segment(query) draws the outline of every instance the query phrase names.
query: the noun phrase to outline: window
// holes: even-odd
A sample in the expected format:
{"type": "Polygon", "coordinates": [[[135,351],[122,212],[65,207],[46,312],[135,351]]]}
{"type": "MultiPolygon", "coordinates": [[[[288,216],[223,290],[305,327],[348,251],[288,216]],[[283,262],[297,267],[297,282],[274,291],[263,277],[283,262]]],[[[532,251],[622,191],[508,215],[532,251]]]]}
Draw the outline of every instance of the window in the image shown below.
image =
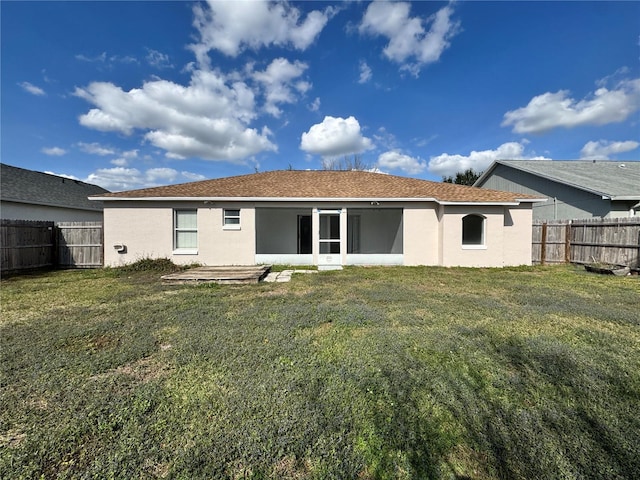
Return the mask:
{"type": "Polygon", "coordinates": [[[463,216],[462,223],[462,245],[469,247],[483,247],[485,242],[484,233],[485,216],[474,214],[463,216]]]}
{"type": "Polygon", "coordinates": [[[174,249],[182,251],[181,253],[197,253],[197,210],[174,210],[174,249]]]}
{"type": "Polygon", "coordinates": [[[224,209],[223,218],[223,227],[226,229],[240,229],[240,209],[224,209]]]}

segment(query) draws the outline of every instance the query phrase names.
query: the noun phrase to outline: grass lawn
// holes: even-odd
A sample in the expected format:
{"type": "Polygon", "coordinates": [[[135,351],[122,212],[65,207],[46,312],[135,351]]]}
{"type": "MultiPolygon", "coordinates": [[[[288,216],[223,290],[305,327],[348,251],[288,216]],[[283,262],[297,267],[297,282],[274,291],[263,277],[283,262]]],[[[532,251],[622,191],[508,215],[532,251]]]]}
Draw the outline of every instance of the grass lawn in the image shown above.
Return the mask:
{"type": "Polygon", "coordinates": [[[139,478],[444,479],[640,478],[640,282],[638,277],[597,276],[573,267],[541,267],[506,269],[350,268],[343,271],[294,276],[293,282],[238,286],[161,286],[158,272],[123,270],[63,271],[10,278],[1,281],[0,478],[139,478]]]}

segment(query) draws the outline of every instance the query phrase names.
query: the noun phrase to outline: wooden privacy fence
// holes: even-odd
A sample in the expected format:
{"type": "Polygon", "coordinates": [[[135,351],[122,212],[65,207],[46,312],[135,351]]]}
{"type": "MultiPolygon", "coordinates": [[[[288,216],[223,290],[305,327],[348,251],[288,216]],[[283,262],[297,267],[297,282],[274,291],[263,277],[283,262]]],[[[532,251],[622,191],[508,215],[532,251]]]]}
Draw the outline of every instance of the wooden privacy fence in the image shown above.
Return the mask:
{"type": "Polygon", "coordinates": [[[103,266],[103,227],[102,222],[68,222],[1,220],[0,225],[0,270],[4,273],[39,268],[97,268],[103,266]]]}
{"type": "Polygon", "coordinates": [[[577,220],[534,221],[532,241],[532,260],[534,264],[579,263],[577,264],[598,263],[628,266],[632,268],[640,267],[640,218],[635,216],[630,218],[616,218],[577,220]]]}

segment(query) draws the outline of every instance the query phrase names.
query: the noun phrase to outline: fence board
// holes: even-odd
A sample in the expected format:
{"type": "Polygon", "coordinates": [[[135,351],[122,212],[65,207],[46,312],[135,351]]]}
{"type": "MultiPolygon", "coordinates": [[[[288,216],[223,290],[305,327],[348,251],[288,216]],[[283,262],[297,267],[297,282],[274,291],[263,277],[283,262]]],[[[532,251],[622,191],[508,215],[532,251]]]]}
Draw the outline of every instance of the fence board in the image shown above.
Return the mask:
{"type": "Polygon", "coordinates": [[[532,248],[532,260],[534,264],[554,264],[565,263],[567,258],[567,229],[568,221],[554,221],[542,222],[536,221],[533,225],[532,248]]]}
{"type": "Polygon", "coordinates": [[[102,222],[63,222],[56,224],[50,221],[37,221],[9,220],[5,219],[0,222],[0,271],[3,273],[23,271],[28,269],[61,267],[66,268],[96,268],[103,266],[103,229],[102,222]]]}
{"type": "Polygon", "coordinates": [[[532,260],[533,264],[563,263],[567,262],[578,263],[599,263],[628,266],[634,268],[640,267],[640,218],[632,217],[631,218],[597,219],[563,221],[534,222],[532,232],[532,260]],[[546,235],[541,234],[546,230],[546,235]]]}
{"type": "Polygon", "coordinates": [[[58,255],[57,262],[59,267],[66,268],[72,267],[89,268],[101,267],[103,263],[103,227],[102,222],[60,222],[56,224],[57,230],[57,249],[58,255]]]}
{"type": "Polygon", "coordinates": [[[54,223],[46,221],[5,220],[0,221],[0,272],[16,271],[53,266],[54,223]]]}

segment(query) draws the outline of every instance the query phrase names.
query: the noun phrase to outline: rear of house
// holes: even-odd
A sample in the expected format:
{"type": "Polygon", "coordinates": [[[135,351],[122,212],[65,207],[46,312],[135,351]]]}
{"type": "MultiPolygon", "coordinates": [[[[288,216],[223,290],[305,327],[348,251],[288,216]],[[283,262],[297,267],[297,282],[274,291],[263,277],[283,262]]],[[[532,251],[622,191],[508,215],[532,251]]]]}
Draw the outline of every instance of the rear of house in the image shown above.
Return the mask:
{"type": "Polygon", "coordinates": [[[498,267],[531,263],[531,206],[536,197],[361,171],[275,171],[110,194],[91,198],[104,202],[105,242],[105,265],[115,266],[133,262],[144,257],[168,257],[178,264],[229,265],[277,264],[316,265],[320,268],[340,268],[344,265],[425,265],[498,267]]]}

